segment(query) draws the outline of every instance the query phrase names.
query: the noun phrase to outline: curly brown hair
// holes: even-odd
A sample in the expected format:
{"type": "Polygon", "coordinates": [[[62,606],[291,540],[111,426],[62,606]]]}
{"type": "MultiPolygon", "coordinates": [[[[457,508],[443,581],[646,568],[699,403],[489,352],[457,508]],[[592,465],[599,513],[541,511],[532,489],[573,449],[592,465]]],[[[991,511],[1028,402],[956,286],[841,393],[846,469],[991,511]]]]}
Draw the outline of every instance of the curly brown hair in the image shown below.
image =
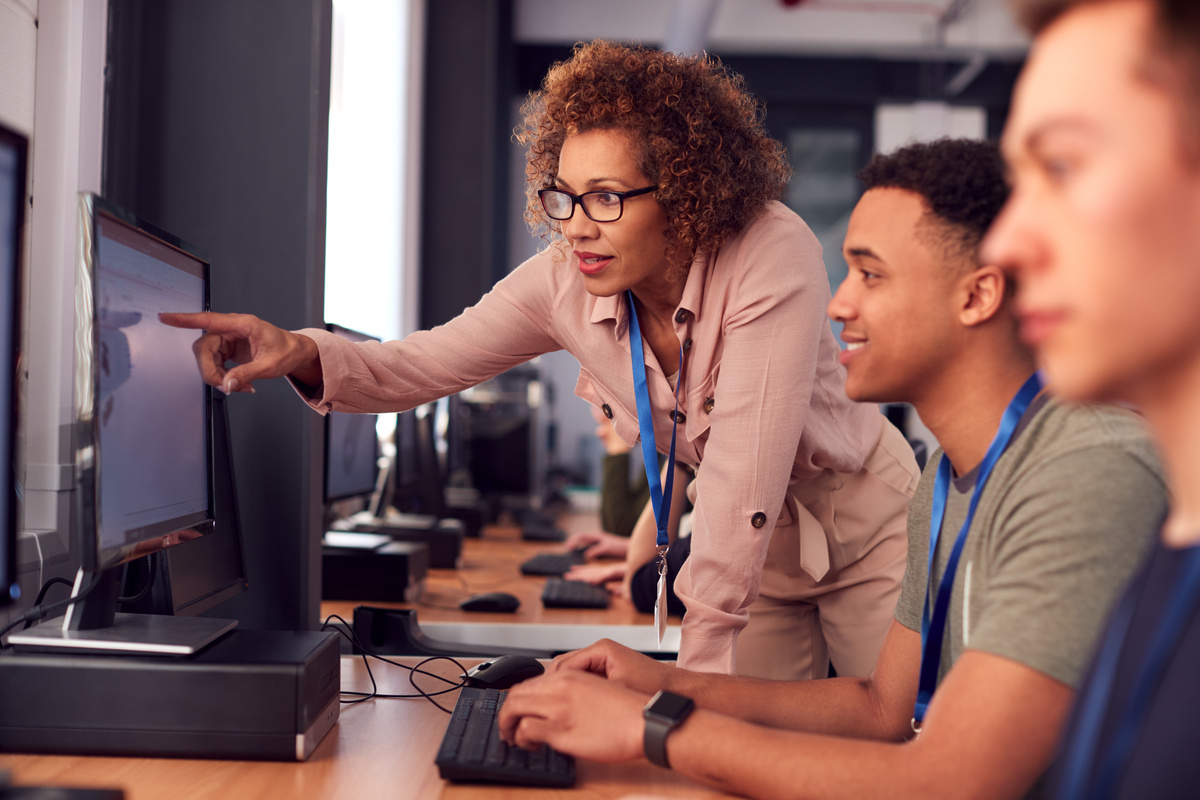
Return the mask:
{"type": "Polygon", "coordinates": [[[638,46],[598,41],[576,45],[571,58],[552,66],[539,91],[532,93],[523,107],[524,125],[515,132],[519,142],[528,145],[526,173],[527,223],[547,238],[562,229],[545,216],[537,195],[539,189],[553,186],[558,171],[560,150],[567,136],[595,129],[618,129],[633,134],[640,171],[658,186],[654,196],[667,213],[667,278],[683,280],[696,254],[711,254],[759,215],[768,201],[782,198],[791,173],[781,144],[768,136],[763,125],[764,109],[745,89],[744,80],[712,58],[684,56],[638,46]]]}

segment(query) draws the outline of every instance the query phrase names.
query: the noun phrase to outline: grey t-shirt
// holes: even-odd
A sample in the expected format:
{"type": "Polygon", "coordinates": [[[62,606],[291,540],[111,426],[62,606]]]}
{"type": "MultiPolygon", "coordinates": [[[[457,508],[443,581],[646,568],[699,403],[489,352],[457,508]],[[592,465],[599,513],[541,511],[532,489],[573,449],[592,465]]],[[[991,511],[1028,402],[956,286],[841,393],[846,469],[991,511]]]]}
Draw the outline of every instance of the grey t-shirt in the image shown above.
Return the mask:
{"type": "MultiPolygon", "coordinates": [[[[1043,396],[1032,404],[984,488],[955,577],[938,682],[967,648],[991,653],[1031,667],[1071,687],[1078,686],[1110,609],[1146,552],[1166,510],[1167,498],[1161,468],[1143,422],[1130,412],[1104,406],[1069,406],[1043,396]]],[[[908,628],[919,631],[925,594],[932,495],[941,450],[929,460],[910,507],[908,563],[895,618],[908,628]]],[[[953,482],[934,563],[934,592],[965,516],[975,483],[971,472],[953,482]]]]}

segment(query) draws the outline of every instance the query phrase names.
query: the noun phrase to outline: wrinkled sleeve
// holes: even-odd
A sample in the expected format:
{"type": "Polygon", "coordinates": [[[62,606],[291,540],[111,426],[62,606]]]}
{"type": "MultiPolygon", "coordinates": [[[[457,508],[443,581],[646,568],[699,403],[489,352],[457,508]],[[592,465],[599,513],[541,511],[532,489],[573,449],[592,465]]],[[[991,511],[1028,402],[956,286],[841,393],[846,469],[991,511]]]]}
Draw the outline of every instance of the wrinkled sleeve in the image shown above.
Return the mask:
{"type": "Polygon", "coordinates": [[[318,328],[299,331],[313,339],[318,346],[324,381],[311,395],[300,391],[301,397],[319,412],[381,413],[403,411],[473,386],[538,355],[560,349],[553,332],[553,310],[556,291],[549,255],[542,254],[527,261],[502,280],[475,305],[447,323],[427,331],[418,331],[399,341],[354,343],[318,328]]]}
{"type": "Polygon", "coordinates": [[[709,436],[697,478],[697,503],[693,516],[692,550],[676,588],[687,609],[683,624],[679,665],[694,670],[731,673],[735,670],[735,640],[748,621],[748,606],[756,599],[768,544],[786,492],[816,382],[819,345],[829,294],[818,242],[805,226],[771,229],[746,244],[734,268],[744,272],[722,327],[723,348],[716,402],[710,417],[709,436]],[[765,524],[756,529],[751,522],[758,513],[765,515],[765,524]]]}

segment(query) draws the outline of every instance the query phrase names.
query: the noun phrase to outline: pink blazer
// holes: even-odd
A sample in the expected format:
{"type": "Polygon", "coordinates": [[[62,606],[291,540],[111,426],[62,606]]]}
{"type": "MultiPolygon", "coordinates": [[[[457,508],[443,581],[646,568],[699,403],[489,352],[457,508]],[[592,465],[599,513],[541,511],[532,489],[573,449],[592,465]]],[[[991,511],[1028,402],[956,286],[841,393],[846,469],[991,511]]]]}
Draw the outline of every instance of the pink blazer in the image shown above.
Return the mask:
{"type": "MultiPolygon", "coordinates": [[[[692,551],[675,587],[688,608],[683,624],[680,666],[709,671],[732,671],[735,636],[747,624],[747,608],[756,597],[771,532],[788,496],[803,505],[815,486],[830,485],[834,473],[857,473],[879,436],[882,416],[874,405],[852,403],[846,396],[838,346],[824,312],[831,296],[818,242],[806,224],[784,205],[772,202],[755,222],[721,248],[714,259],[698,258],[689,273],[674,325],[684,352],[676,458],[697,467],[692,551]]],[[[354,344],[321,330],[303,330],[318,343],[324,376],[320,396],[308,401],[319,411],[396,412],[463,390],[542,353],[565,349],[582,365],[575,394],[608,412],[620,437],[632,445],[639,437],[628,337],[628,314],[623,296],[593,297],[584,290],[580,276],[552,246],[519,266],[470,309],[445,325],[394,342],[354,344]]],[[[647,346],[646,363],[658,448],[665,452],[670,442],[674,392],[647,346]]],[[[801,529],[802,567],[817,581],[840,561],[818,531],[815,537],[801,529]]],[[[839,551],[854,552],[854,537],[868,538],[874,531],[840,532],[839,551]]]]}

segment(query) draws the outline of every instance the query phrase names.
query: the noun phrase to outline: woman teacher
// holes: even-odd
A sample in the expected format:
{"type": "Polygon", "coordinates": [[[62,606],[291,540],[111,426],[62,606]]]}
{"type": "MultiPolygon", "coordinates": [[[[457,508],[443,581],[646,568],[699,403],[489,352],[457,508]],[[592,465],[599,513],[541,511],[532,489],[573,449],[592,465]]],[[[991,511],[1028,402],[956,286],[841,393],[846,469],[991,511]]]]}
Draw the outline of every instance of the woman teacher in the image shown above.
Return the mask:
{"type": "Polygon", "coordinates": [[[470,387],[545,352],[566,349],[582,364],[576,394],[600,409],[627,443],[653,439],[659,451],[696,468],[692,551],[675,587],[686,606],[679,663],[687,668],[783,678],[824,677],[831,658],[840,675],[868,674],[889,625],[905,564],[905,514],[918,474],[910,447],[874,406],[854,404],[845,396],[837,344],[823,313],[830,296],[819,243],[806,225],[780,202],[790,173],[780,144],[765,135],[760,109],[737,77],[710,60],[598,42],[577,47],[569,60],[555,65],[526,105],[521,141],[528,145],[526,217],[548,246],[504,278],[473,307],[445,325],[393,342],[355,344],[318,329],[286,332],[248,315],[165,315],[170,324],[207,330],[194,346],[204,380],[228,392],[251,390],[254,380],[288,375],[316,410],[376,413],[402,411],[470,387]],[[640,383],[645,420],[640,428],[635,377],[640,383]]]}

